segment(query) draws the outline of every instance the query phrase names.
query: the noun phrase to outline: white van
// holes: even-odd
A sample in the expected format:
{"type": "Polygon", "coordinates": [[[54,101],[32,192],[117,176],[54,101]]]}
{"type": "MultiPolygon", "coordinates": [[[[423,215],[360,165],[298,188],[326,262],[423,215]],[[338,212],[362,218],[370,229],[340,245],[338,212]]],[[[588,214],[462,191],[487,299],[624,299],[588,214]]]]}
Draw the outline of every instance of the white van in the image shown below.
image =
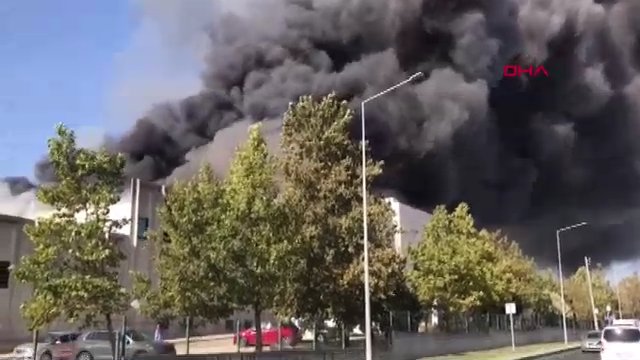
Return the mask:
{"type": "Polygon", "coordinates": [[[636,319],[617,319],[612,322],[611,326],[632,326],[639,327],[640,329],[640,320],[636,319]]]}
{"type": "Polygon", "coordinates": [[[601,360],[640,360],[640,328],[635,326],[621,325],[607,326],[602,332],[601,343],[601,360]]]}

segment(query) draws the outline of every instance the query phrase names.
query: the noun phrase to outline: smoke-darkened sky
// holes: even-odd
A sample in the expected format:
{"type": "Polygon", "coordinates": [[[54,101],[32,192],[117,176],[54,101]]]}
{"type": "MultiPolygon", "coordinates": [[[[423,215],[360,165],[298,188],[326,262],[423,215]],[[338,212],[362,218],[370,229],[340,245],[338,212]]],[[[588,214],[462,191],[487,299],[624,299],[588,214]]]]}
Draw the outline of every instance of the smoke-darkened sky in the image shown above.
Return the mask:
{"type": "MultiPolygon", "coordinates": [[[[223,171],[231,150],[240,140],[248,121],[267,121],[270,136],[276,136],[280,117],[289,102],[305,94],[323,95],[333,91],[357,107],[359,101],[419,71],[426,73],[425,79],[370,103],[367,109],[368,134],[375,157],[386,161],[385,175],[377,187],[392,190],[409,203],[427,209],[441,203],[453,205],[461,201],[469,202],[479,221],[486,226],[504,227],[530,253],[546,264],[555,258],[555,228],[586,220],[591,225],[565,235],[565,259],[574,266],[587,254],[604,263],[638,257],[640,247],[635,239],[640,233],[638,152],[640,93],[640,2],[633,0],[606,1],[580,0],[296,0],[282,1],[248,0],[232,13],[220,13],[211,22],[201,89],[191,96],[152,107],[123,138],[111,139],[106,145],[129,156],[128,175],[154,180],[187,175],[206,160],[223,171]],[[504,64],[544,65],[549,77],[502,78],[504,64]]],[[[45,161],[37,167],[40,182],[52,179],[45,161]]]]}

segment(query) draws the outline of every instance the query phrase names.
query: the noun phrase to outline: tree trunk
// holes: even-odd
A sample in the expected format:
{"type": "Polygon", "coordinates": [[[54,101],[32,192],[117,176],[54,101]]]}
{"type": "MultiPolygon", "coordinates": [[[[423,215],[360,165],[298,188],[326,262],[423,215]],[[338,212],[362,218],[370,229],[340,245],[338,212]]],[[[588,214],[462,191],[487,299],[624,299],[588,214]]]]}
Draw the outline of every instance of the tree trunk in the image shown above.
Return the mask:
{"type": "Polygon", "coordinates": [[[257,352],[261,352],[262,350],[262,346],[263,340],[262,342],[261,314],[261,310],[259,306],[255,305],[254,306],[254,321],[256,332],[256,342],[255,351],[257,352]]]}
{"type": "Polygon", "coordinates": [[[112,320],[110,314],[105,314],[105,318],[106,322],[107,330],[109,334],[109,339],[112,352],[112,358],[115,360],[117,359],[116,344],[112,320]]]}
{"type": "Polygon", "coordinates": [[[38,344],[39,330],[33,330],[32,335],[33,353],[33,359],[38,359],[37,352],[38,354],[38,344]]]}

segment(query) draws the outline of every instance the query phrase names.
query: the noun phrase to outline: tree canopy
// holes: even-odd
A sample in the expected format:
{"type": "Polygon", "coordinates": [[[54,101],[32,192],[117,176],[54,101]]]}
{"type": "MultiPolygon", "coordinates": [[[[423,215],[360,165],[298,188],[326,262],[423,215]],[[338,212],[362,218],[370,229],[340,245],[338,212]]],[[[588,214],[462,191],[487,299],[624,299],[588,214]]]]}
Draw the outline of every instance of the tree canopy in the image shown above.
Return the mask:
{"type": "Polygon", "coordinates": [[[275,181],[276,163],[268,151],[266,143],[260,132],[260,125],[253,125],[250,130],[249,138],[246,144],[239,148],[232,163],[229,176],[225,182],[224,194],[225,198],[225,220],[228,234],[227,247],[218,247],[220,258],[227,257],[233,277],[230,287],[234,301],[240,308],[251,308],[254,312],[254,320],[258,334],[257,350],[261,348],[260,326],[262,313],[266,310],[274,309],[276,296],[283,275],[291,270],[287,265],[291,239],[287,236],[288,222],[286,210],[279,198],[279,190],[275,181]]]}
{"type": "Polygon", "coordinates": [[[158,213],[159,227],[148,235],[156,252],[155,270],[156,280],[137,273],[134,285],[134,294],[141,302],[141,310],[145,315],[158,321],[166,321],[177,316],[197,318],[216,321],[231,314],[234,308],[230,293],[230,274],[227,269],[229,258],[221,255],[219,249],[224,248],[229,238],[224,222],[226,218],[223,186],[209,167],[204,167],[193,179],[173,185],[158,213]]]}
{"type": "MultiPolygon", "coordinates": [[[[291,240],[293,244],[289,276],[280,296],[281,312],[296,314],[310,319],[331,318],[346,324],[355,324],[360,322],[363,316],[363,241],[361,148],[349,138],[349,129],[353,115],[347,104],[330,95],[320,100],[304,97],[290,106],[284,117],[283,127],[281,163],[284,197],[292,219],[290,225],[297,236],[291,240]]],[[[400,283],[404,282],[404,261],[390,246],[397,229],[392,220],[392,212],[388,204],[382,199],[370,195],[368,208],[372,303],[381,304],[392,297],[400,283]]],[[[381,172],[381,163],[375,162],[368,156],[366,181],[370,185],[381,172]]]]}
{"type": "Polygon", "coordinates": [[[623,314],[627,317],[636,318],[640,317],[640,277],[637,272],[622,279],[618,285],[619,289],[620,301],[623,314]]]}
{"type": "MultiPolygon", "coordinates": [[[[565,284],[565,292],[567,300],[576,318],[581,321],[593,321],[593,316],[591,302],[589,292],[589,286],[586,267],[582,266],[573,274],[565,284]]],[[[590,273],[593,290],[593,295],[596,309],[597,308],[602,315],[607,305],[614,307],[616,299],[615,294],[606,277],[604,269],[599,265],[590,269],[590,273]]]]}
{"type": "Polygon", "coordinates": [[[421,302],[427,307],[435,306],[450,313],[464,314],[489,311],[502,311],[505,302],[515,302],[521,308],[527,308],[542,312],[549,312],[552,306],[551,295],[551,283],[546,276],[538,271],[533,260],[525,256],[515,242],[510,241],[498,232],[492,232],[482,229],[477,229],[469,207],[463,203],[450,213],[442,206],[436,208],[431,219],[425,228],[421,242],[410,251],[409,281],[421,302]]]}
{"type": "Polygon", "coordinates": [[[487,304],[495,304],[499,297],[498,271],[494,265],[499,261],[491,235],[486,231],[478,231],[475,227],[473,219],[466,204],[460,204],[451,214],[442,206],[436,208],[430,221],[426,226],[422,241],[410,252],[411,269],[409,273],[409,279],[418,297],[426,307],[435,304],[439,307],[453,313],[466,313],[478,310],[487,304]]]}
{"type": "Polygon", "coordinates": [[[113,233],[124,224],[124,220],[115,220],[110,218],[110,207],[119,201],[125,162],[122,156],[102,150],[78,148],[74,132],[59,124],[56,129],[56,137],[49,140],[48,159],[55,174],[57,182],[40,187],[37,193],[38,200],[54,209],[51,215],[37,219],[35,223],[26,227],[26,231],[34,245],[33,253],[22,258],[14,274],[19,282],[29,284],[33,287],[33,297],[23,304],[23,313],[33,329],[38,329],[57,318],[88,325],[105,320],[108,328],[112,328],[111,315],[123,312],[129,305],[129,297],[119,280],[121,263],[125,258],[113,233]]]}

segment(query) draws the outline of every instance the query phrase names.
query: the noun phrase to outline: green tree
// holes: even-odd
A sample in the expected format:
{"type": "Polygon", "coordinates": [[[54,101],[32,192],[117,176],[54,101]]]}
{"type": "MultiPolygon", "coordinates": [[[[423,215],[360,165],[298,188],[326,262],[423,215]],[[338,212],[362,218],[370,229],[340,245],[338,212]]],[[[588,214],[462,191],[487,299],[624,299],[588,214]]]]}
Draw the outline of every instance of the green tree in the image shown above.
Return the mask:
{"type": "MultiPolygon", "coordinates": [[[[34,253],[23,257],[15,272],[15,277],[19,282],[33,285],[33,297],[23,304],[23,313],[32,328],[38,328],[58,317],[88,325],[104,320],[109,331],[113,330],[112,315],[122,313],[128,306],[128,294],[119,282],[119,269],[124,256],[112,234],[123,225],[124,220],[112,220],[109,215],[111,206],[119,200],[125,162],[123,157],[102,150],[96,151],[77,147],[74,132],[59,124],[56,129],[57,137],[50,139],[48,156],[58,182],[41,187],[36,194],[39,200],[56,210],[51,216],[38,219],[34,224],[27,226],[26,231],[34,245],[34,253]]],[[[115,344],[112,338],[112,348],[115,352],[115,344]]]]}
{"type": "Polygon", "coordinates": [[[232,163],[229,175],[224,184],[225,212],[225,240],[216,248],[218,252],[212,256],[216,259],[225,259],[223,263],[227,263],[235,280],[228,285],[236,305],[243,308],[251,308],[254,313],[257,340],[256,350],[260,351],[262,347],[261,318],[263,311],[273,309],[282,274],[292,270],[286,264],[290,240],[287,231],[287,210],[280,200],[278,187],[275,180],[277,164],[269,153],[264,139],[261,134],[259,125],[253,125],[247,143],[238,150],[232,163]]]}
{"type": "Polygon", "coordinates": [[[159,219],[159,228],[150,234],[150,239],[157,254],[155,265],[156,280],[137,273],[134,284],[134,295],[140,300],[142,313],[160,322],[169,320],[175,317],[215,321],[232,314],[234,305],[229,292],[230,275],[227,265],[229,258],[224,251],[228,238],[224,222],[226,218],[224,199],[224,189],[209,167],[204,167],[196,177],[186,182],[179,182],[173,185],[158,213],[159,219]]]}
{"type": "MultiPolygon", "coordinates": [[[[283,124],[281,165],[285,200],[289,210],[289,223],[297,235],[293,239],[288,274],[278,302],[281,312],[294,314],[313,320],[332,318],[346,326],[357,324],[363,319],[363,252],[361,147],[350,139],[349,132],[353,114],[347,103],[339,101],[333,94],[317,101],[310,97],[303,97],[296,103],[291,105],[285,115],[283,124]]],[[[391,247],[393,236],[397,230],[392,220],[392,211],[384,200],[370,195],[368,202],[368,226],[371,285],[371,299],[375,310],[389,305],[397,288],[404,285],[404,261],[391,247]]],[[[368,160],[366,181],[370,185],[381,172],[381,163],[368,160]]]]}
{"type": "Polygon", "coordinates": [[[620,297],[621,306],[623,313],[626,317],[636,318],[640,317],[640,276],[636,273],[626,277],[618,284],[620,297]]]}
{"type": "Polygon", "coordinates": [[[410,260],[412,267],[409,273],[409,279],[418,297],[426,307],[435,303],[449,314],[470,314],[484,309],[497,303],[501,296],[500,289],[501,284],[497,266],[500,256],[496,251],[495,235],[483,230],[479,231],[475,228],[473,219],[469,212],[469,207],[463,203],[450,213],[442,206],[436,208],[430,221],[426,226],[422,241],[410,252],[410,260]]]}
{"type": "MultiPolygon", "coordinates": [[[[584,321],[593,321],[592,308],[589,293],[589,285],[587,279],[587,274],[585,266],[578,269],[565,284],[565,292],[567,300],[571,304],[571,308],[577,320],[584,321]]],[[[606,278],[605,270],[599,265],[590,269],[595,306],[602,315],[607,305],[613,306],[615,303],[615,294],[606,278]]]]}
{"type": "Polygon", "coordinates": [[[499,283],[496,290],[499,292],[499,302],[495,304],[497,308],[502,308],[503,304],[507,302],[514,302],[518,304],[521,309],[529,309],[541,313],[547,313],[552,309],[551,293],[553,290],[553,282],[550,282],[549,274],[539,272],[533,259],[524,255],[522,251],[517,243],[509,240],[498,232],[492,234],[494,238],[493,242],[496,246],[496,252],[499,256],[498,261],[495,265],[497,279],[499,283]]]}

